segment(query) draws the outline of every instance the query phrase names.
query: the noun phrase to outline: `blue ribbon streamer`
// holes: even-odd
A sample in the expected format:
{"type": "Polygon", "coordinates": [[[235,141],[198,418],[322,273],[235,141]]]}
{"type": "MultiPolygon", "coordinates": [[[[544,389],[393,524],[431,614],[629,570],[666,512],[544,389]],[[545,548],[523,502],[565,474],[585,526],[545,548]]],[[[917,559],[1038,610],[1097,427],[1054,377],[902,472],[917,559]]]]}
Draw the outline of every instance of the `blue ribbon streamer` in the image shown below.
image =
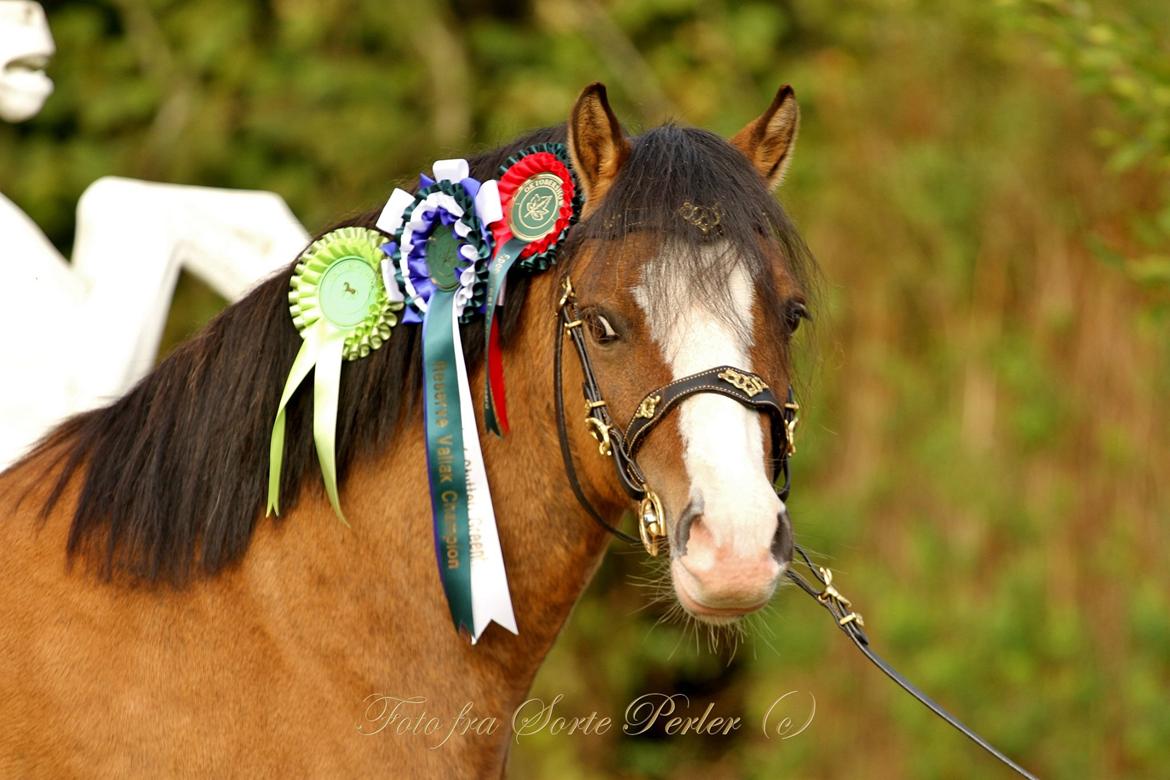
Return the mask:
{"type": "Polygon", "coordinates": [[[423,322],[424,397],[428,469],[435,544],[440,576],[453,620],[458,628],[473,633],[474,627],[471,592],[471,563],[468,494],[456,361],[464,357],[455,353],[453,328],[458,327],[454,314],[455,292],[436,290],[431,296],[423,322]]]}

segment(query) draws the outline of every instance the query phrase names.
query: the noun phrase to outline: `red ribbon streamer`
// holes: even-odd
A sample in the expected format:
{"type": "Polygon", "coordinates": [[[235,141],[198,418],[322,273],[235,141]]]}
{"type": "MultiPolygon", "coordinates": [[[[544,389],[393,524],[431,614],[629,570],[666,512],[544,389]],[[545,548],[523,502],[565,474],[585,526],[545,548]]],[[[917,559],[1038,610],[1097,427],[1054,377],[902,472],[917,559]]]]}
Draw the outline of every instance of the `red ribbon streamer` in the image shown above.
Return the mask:
{"type": "Polygon", "coordinates": [[[508,435],[509,430],[502,357],[500,346],[499,319],[495,318],[492,323],[489,340],[488,361],[489,378],[496,416],[501,432],[504,436],[508,435]]]}
{"type": "MultiPolygon", "coordinates": [[[[529,258],[545,252],[560,238],[572,219],[575,190],[572,175],[564,164],[553,154],[546,152],[534,152],[523,157],[505,171],[498,181],[499,192],[505,218],[492,224],[494,243],[497,253],[513,236],[506,217],[510,214],[512,200],[519,187],[532,176],[546,172],[555,175],[562,183],[562,203],[554,228],[543,237],[528,244],[520,254],[519,259],[529,258]]],[[[487,362],[492,405],[502,434],[507,435],[509,430],[502,356],[500,347],[499,318],[493,318],[489,336],[487,362]]]]}

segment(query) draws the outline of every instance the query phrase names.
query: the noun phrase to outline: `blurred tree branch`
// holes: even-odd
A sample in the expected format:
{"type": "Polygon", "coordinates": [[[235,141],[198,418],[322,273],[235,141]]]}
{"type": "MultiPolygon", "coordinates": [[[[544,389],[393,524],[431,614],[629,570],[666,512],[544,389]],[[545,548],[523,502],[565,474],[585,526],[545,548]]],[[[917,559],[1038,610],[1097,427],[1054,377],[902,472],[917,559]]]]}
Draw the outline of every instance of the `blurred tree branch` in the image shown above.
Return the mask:
{"type": "Polygon", "coordinates": [[[469,63],[462,30],[452,30],[458,24],[447,3],[429,2],[420,3],[407,0],[396,0],[391,6],[394,18],[411,21],[399,27],[408,31],[409,44],[417,56],[426,66],[429,84],[427,97],[430,102],[433,138],[440,147],[449,148],[467,141],[471,133],[472,95],[475,91],[474,78],[469,63]]]}
{"type": "Polygon", "coordinates": [[[642,104],[643,113],[649,120],[662,121],[678,115],[677,107],[665,93],[658,78],[630,38],[614,21],[607,10],[596,0],[573,0],[560,4],[561,11],[575,17],[575,27],[593,43],[600,57],[607,63],[609,72],[620,84],[624,92],[642,104]]]}
{"type": "Polygon", "coordinates": [[[170,155],[187,128],[195,101],[195,84],[170,46],[166,34],[145,0],[111,0],[117,9],[144,74],[155,84],[163,98],[156,111],[141,154],[136,160],[136,176],[147,179],[159,179],[166,156],[170,155]]]}

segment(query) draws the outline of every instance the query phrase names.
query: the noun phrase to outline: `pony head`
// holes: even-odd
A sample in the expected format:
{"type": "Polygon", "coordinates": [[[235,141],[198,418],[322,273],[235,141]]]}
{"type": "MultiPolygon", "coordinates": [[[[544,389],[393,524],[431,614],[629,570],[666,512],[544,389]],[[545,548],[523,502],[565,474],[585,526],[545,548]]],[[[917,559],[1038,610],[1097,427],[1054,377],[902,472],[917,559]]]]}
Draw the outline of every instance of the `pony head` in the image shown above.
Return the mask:
{"type": "MultiPolygon", "coordinates": [[[[784,86],[764,113],[729,140],[704,131],[667,125],[631,139],[624,134],[600,84],[586,88],[574,106],[568,126],[569,149],[586,198],[582,221],[573,231],[571,273],[590,361],[615,421],[632,419],[649,391],[718,366],[735,366],[760,376],[782,397],[790,381],[789,341],[806,310],[807,250],[773,196],[791,159],[800,116],[792,89],[784,86]]],[[[709,623],[726,623],[768,603],[793,553],[792,527],[776,489],[770,427],[765,416],[718,392],[703,392],[687,397],[667,414],[638,450],[637,464],[660,496],[665,515],[673,590],[688,613],[709,623]]],[[[612,472],[591,471],[590,488],[601,494],[615,495],[612,472]]]]}

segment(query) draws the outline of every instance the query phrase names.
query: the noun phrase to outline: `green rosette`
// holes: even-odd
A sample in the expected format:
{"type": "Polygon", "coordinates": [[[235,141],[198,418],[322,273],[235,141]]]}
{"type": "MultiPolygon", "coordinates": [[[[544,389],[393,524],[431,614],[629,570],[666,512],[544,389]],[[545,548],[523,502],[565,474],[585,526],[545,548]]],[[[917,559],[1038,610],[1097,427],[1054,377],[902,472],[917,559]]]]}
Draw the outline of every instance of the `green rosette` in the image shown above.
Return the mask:
{"type": "Polygon", "coordinates": [[[403,304],[387,295],[381,275],[383,235],[378,231],[354,226],[336,229],[313,242],[300,256],[290,280],[290,315],[303,340],[285,383],[271,435],[267,513],[279,515],[279,493],[284,446],[287,403],[312,370],[314,375],[313,435],[329,501],[341,521],[346,522],[340,504],[336,480],[335,435],[342,360],[359,360],[383,345],[390,337],[403,304]]]}

